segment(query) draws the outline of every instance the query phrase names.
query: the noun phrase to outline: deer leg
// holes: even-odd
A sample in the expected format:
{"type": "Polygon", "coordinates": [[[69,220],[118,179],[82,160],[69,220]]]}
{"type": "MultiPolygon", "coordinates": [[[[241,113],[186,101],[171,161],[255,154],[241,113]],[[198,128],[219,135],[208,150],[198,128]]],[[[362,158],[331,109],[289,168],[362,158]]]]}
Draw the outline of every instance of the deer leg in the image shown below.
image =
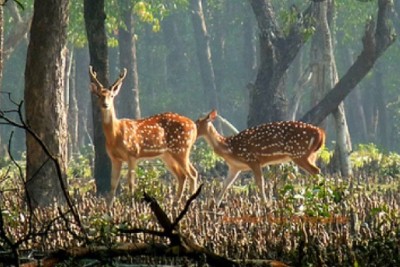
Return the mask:
{"type": "Polygon", "coordinates": [[[308,162],[311,164],[315,166],[316,165],[317,155],[319,155],[315,152],[312,152],[307,158],[308,162]]]}
{"type": "Polygon", "coordinates": [[[191,178],[190,182],[191,180],[190,189],[192,194],[194,194],[197,189],[197,185],[198,173],[197,171],[191,163],[189,164],[191,173],[191,178]]]}
{"type": "Polygon", "coordinates": [[[314,164],[310,163],[308,158],[295,158],[297,159],[293,159],[293,163],[294,162],[300,167],[312,175],[315,175],[320,173],[320,169],[316,166],[314,164]]]}
{"type": "Polygon", "coordinates": [[[185,185],[186,180],[186,176],[182,171],[182,169],[177,161],[170,155],[165,155],[162,159],[164,162],[169,171],[173,174],[178,181],[178,186],[175,198],[176,202],[180,202],[181,199],[183,194],[183,189],[185,185]]]}
{"type": "Polygon", "coordinates": [[[260,195],[264,202],[267,202],[267,198],[265,192],[265,183],[264,178],[262,172],[262,168],[259,164],[255,164],[250,166],[253,172],[255,177],[256,185],[258,186],[260,195]]]}
{"type": "Polygon", "coordinates": [[[227,176],[223,183],[223,187],[222,190],[218,196],[217,199],[216,203],[217,207],[220,205],[222,200],[223,196],[228,188],[232,185],[237,178],[241,171],[235,168],[231,167],[229,167],[228,175],[227,176]]]}
{"type": "Polygon", "coordinates": [[[107,202],[107,206],[109,209],[112,205],[113,199],[115,195],[117,187],[119,183],[120,175],[122,164],[122,162],[118,160],[111,160],[112,165],[111,180],[111,190],[108,197],[106,201],[107,202]]]}
{"type": "Polygon", "coordinates": [[[129,193],[132,194],[133,194],[133,190],[135,185],[136,172],[135,174],[136,165],[136,161],[134,158],[130,158],[128,161],[128,179],[129,193]]]}
{"type": "Polygon", "coordinates": [[[189,181],[190,185],[190,191],[193,195],[197,187],[197,175],[198,177],[197,171],[190,162],[189,155],[189,153],[185,153],[185,155],[179,154],[173,154],[172,156],[176,162],[180,167],[182,171],[185,176],[185,181],[187,177],[191,179],[189,181]]]}

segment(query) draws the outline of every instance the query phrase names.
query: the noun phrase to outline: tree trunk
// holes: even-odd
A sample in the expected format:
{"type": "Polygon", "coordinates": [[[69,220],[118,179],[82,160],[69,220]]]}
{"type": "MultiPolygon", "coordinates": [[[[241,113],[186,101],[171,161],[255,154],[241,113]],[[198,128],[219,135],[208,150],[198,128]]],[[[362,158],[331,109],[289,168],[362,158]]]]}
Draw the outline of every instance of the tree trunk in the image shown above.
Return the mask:
{"type": "Polygon", "coordinates": [[[315,106],[303,116],[301,120],[310,123],[318,125],[331,113],[334,111],[345,98],[365,76],[372,68],[377,59],[384,53],[389,46],[393,44],[396,38],[391,32],[391,28],[388,22],[388,16],[391,6],[391,0],[379,0],[378,5],[379,6],[376,26],[373,20],[370,20],[367,24],[365,34],[363,38],[363,50],[354,63],[329,93],[315,106]]]}
{"type": "MultiPolygon", "coordinates": [[[[84,12],[86,31],[88,39],[90,59],[90,64],[96,72],[98,80],[105,86],[109,86],[107,38],[105,28],[105,22],[106,16],[104,10],[104,0],[84,0],[84,12]]],[[[110,181],[111,173],[111,163],[106,152],[105,143],[105,138],[102,127],[101,116],[101,112],[97,102],[96,96],[92,95],[93,127],[93,139],[95,151],[94,174],[96,185],[98,195],[105,195],[110,191],[111,185],[110,181]]]]}
{"type": "MultiPolygon", "coordinates": [[[[311,67],[313,74],[312,78],[313,92],[313,96],[312,103],[317,103],[337,82],[338,78],[335,59],[333,53],[333,44],[329,21],[333,21],[333,16],[329,19],[328,14],[333,14],[334,2],[326,0],[322,2],[314,3],[313,6],[317,19],[317,28],[312,40],[311,51],[311,67]]],[[[348,176],[351,174],[351,170],[349,158],[349,152],[351,150],[348,131],[343,102],[342,101],[338,108],[334,111],[335,127],[337,139],[337,147],[335,155],[338,157],[340,165],[340,170],[343,176],[348,176]]]]}
{"type": "Polygon", "coordinates": [[[208,102],[205,108],[210,109],[214,108],[219,109],[219,104],[216,85],[215,80],[215,75],[212,61],[210,43],[209,37],[206,26],[203,10],[202,4],[202,0],[191,0],[190,3],[192,14],[192,22],[194,30],[194,34],[196,45],[197,57],[199,62],[202,84],[204,88],[204,92],[208,102]]]}
{"type": "Polygon", "coordinates": [[[376,136],[375,142],[381,145],[383,148],[390,149],[389,144],[388,132],[391,132],[388,128],[387,117],[387,113],[385,99],[385,91],[386,91],[384,83],[383,72],[382,65],[378,63],[374,73],[375,80],[375,84],[373,92],[373,96],[374,104],[373,102],[374,115],[377,119],[376,129],[375,134],[375,138],[376,136]]]}
{"type": "MultiPolygon", "coordinates": [[[[70,98],[68,109],[68,116],[69,134],[70,146],[69,151],[70,155],[70,159],[75,157],[79,152],[78,134],[79,124],[79,116],[78,112],[79,112],[77,100],[76,89],[76,79],[75,75],[76,73],[75,56],[71,56],[71,68],[69,74],[69,85],[70,89],[69,91],[70,95],[69,100],[70,98]]],[[[71,48],[71,53],[73,53],[73,48],[71,48]]]]}
{"type": "Polygon", "coordinates": [[[31,135],[27,134],[26,138],[27,152],[27,167],[26,171],[27,179],[27,191],[33,207],[43,206],[53,203],[54,199],[61,201],[62,197],[60,182],[66,183],[67,139],[66,111],[64,105],[64,89],[65,59],[67,36],[68,12],[68,0],[44,0],[34,2],[34,15],[30,35],[30,40],[28,48],[25,75],[25,114],[27,123],[46,145],[52,154],[56,157],[61,168],[62,177],[58,177],[54,164],[47,156],[31,135]]]}
{"type": "MultiPolygon", "coordinates": [[[[254,75],[257,67],[257,50],[256,33],[256,29],[254,23],[254,19],[249,15],[245,17],[243,23],[243,37],[242,35],[243,44],[242,57],[244,77],[248,80],[254,79],[254,75]]],[[[247,9],[246,12],[247,14],[247,9]]]]}
{"type": "Polygon", "coordinates": [[[128,70],[128,74],[122,86],[120,94],[121,95],[118,99],[118,103],[117,107],[119,116],[125,118],[140,118],[141,114],[139,98],[139,92],[138,71],[136,53],[136,44],[134,28],[134,23],[132,15],[132,7],[130,2],[125,0],[120,0],[118,1],[123,24],[124,22],[124,27],[120,26],[118,30],[119,52],[119,56],[121,69],[125,68],[128,70]]]}
{"type": "Polygon", "coordinates": [[[84,48],[75,48],[75,76],[76,82],[75,82],[77,90],[76,91],[76,95],[78,108],[78,144],[81,149],[88,145],[93,147],[93,141],[91,137],[91,133],[93,132],[92,121],[87,119],[92,112],[90,96],[91,95],[89,90],[83,90],[88,87],[89,81],[89,77],[87,68],[89,64],[89,58],[88,51],[87,47],[84,48]]]}
{"type": "MultiPolygon", "coordinates": [[[[224,83],[224,79],[226,78],[224,74],[225,68],[226,63],[225,58],[226,29],[228,28],[228,20],[227,16],[229,16],[227,8],[229,7],[229,1],[225,1],[220,7],[216,8],[213,20],[214,35],[213,42],[210,42],[213,48],[213,52],[212,65],[214,70],[215,78],[215,85],[217,89],[221,89],[224,83]]],[[[210,10],[206,5],[205,10],[210,10]]],[[[205,1],[206,4],[210,2],[205,1]]]]}
{"type": "MultiPolygon", "coordinates": [[[[354,90],[348,97],[347,105],[349,113],[349,120],[350,122],[349,127],[352,134],[353,140],[357,140],[359,142],[364,143],[368,142],[368,130],[365,112],[364,106],[362,100],[361,89],[357,86],[354,90]]],[[[352,57],[352,53],[350,49],[346,49],[345,54],[345,60],[346,58],[349,65],[353,63],[352,57]]]]}
{"type": "Polygon", "coordinates": [[[299,28],[302,27],[305,21],[300,20],[293,24],[286,37],[278,26],[274,11],[270,0],[249,0],[258,23],[259,35],[260,63],[257,76],[254,84],[249,86],[249,96],[250,100],[248,120],[248,126],[252,126],[267,122],[287,119],[287,101],[284,90],[283,83],[283,78],[289,66],[296,56],[303,44],[305,40],[304,34],[300,33],[299,28]]]}
{"type": "Polygon", "coordinates": [[[179,32],[178,25],[180,17],[180,14],[173,13],[167,17],[162,21],[162,28],[163,36],[167,50],[166,62],[167,82],[169,88],[171,88],[172,92],[177,94],[184,93],[187,89],[189,85],[187,80],[189,67],[188,61],[185,57],[185,46],[183,42],[183,39],[179,32]]]}
{"type": "MultiPolygon", "coordinates": [[[[4,62],[3,58],[4,52],[4,19],[3,15],[4,15],[3,9],[3,5],[0,5],[0,92],[2,92],[3,72],[3,68],[4,62]]],[[[5,157],[6,153],[6,150],[4,145],[5,143],[2,139],[4,135],[4,130],[0,128],[0,157],[5,157]]],[[[1,102],[2,96],[0,99],[0,109],[2,106],[2,100],[1,102]]]]}
{"type": "Polygon", "coordinates": [[[4,40],[4,14],[3,5],[0,5],[0,93],[2,90],[3,70],[4,62],[4,40]]]}
{"type": "Polygon", "coordinates": [[[334,112],[333,110],[333,114],[335,121],[335,126],[337,142],[336,145],[337,149],[335,149],[335,154],[337,154],[339,166],[337,166],[336,171],[340,171],[341,175],[344,177],[348,177],[352,175],[352,170],[351,163],[349,157],[352,149],[351,142],[344,108],[344,104],[345,103],[341,102],[338,107],[334,112]]]}
{"type": "Polygon", "coordinates": [[[20,8],[16,2],[12,1],[7,3],[7,7],[8,13],[13,18],[14,22],[12,25],[12,29],[8,31],[9,33],[6,38],[4,42],[4,51],[3,49],[4,56],[4,60],[7,60],[12,54],[21,42],[27,40],[27,36],[31,26],[32,17],[29,12],[24,12],[24,17],[21,16],[20,12],[20,8]]]}

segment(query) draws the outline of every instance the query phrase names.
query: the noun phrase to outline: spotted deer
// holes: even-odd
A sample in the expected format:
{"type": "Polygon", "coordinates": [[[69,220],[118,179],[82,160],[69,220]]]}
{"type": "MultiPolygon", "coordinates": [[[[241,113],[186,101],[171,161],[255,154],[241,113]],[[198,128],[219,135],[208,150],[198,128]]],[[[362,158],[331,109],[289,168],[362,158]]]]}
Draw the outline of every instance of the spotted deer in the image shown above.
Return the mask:
{"type": "Polygon", "coordinates": [[[254,174],[256,183],[258,187],[263,201],[267,200],[264,189],[264,180],[262,172],[262,166],[282,163],[292,161],[307,172],[313,175],[319,174],[320,170],[315,164],[318,150],[322,147],[325,141],[325,133],[323,129],[302,122],[294,121],[286,121],[269,123],[249,128],[235,135],[228,137],[223,136],[217,132],[212,123],[217,116],[217,110],[212,110],[209,114],[204,117],[200,118],[196,121],[198,137],[203,137],[213,149],[215,153],[223,158],[228,166],[228,173],[227,177],[224,181],[222,190],[216,200],[216,205],[219,206],[226,191],[234,182],[241,171],[251,170],[254,174]]]}
{"type": "Polygon", "coordinates": [[[127,73],[126,69],[121,72],[120,77],[108,88],[105,87],[98,81],[96,73],[90,65],[89,72],[91,79],[91,90],[98,98],[98,104],[101,110],[102,121],[102,125],[105,137],[106,150],[112,164],[111,183],[111,190],[106,200],[108,208],[112,205],[113,200],[120,178],[122,163],[127,161],[128,165],[128,182],[129,190],[132,194],[135,182],[135,168],[138,160],[149,158],[160,158],[178,180],[178,185],[176,196],[177,202],[181,199],[187,178],[189,179],[190,189],[193,194],[196,190],[197,178],[197,172],[189,160],[190,151],[197,137],[197,129],[195,123],[189,118],[173,113],[164,113],[156,115],[143,119],[134,120],[132,119],[117,119],[114,103],[114,97],[118,95],[123,81],[127,73]]]}

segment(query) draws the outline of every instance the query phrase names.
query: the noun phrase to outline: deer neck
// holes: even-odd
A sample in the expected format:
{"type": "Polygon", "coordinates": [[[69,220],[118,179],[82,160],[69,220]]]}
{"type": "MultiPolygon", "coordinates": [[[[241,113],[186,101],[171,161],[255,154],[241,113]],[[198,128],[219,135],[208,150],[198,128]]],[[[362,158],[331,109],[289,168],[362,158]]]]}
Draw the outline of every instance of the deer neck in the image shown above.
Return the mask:
{"type": "Polygon", "coordinates": [[[114,138],[116,134],[116,132],[119,126],[119,121],[116,116],[114,108],[106,109],[101,108],[102,116],[102,121],[103,129],[107,143],[111,143],[114,138]]]}
{"type": "Polygon", "coordinates": [[[212,124],[210,124],[207,130],[207,134],[205,135],[205,139],[209,145],[213,148],[214,152],[219,155],[222,156],[230,152],[227,142],[225,137],[219,133],[218,132],[212,124]]]}

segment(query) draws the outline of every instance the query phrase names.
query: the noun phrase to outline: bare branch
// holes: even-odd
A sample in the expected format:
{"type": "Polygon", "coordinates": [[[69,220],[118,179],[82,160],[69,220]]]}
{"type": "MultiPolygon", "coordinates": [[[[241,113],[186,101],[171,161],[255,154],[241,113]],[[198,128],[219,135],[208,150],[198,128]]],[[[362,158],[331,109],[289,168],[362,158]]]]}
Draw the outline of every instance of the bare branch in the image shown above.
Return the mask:
{"type": "Polygon", "coordinates": [[[197,190],[187,201],[184,208],[180,213],[173,223],[171,227],[171,230],[176,228],[178,225],[180,221],[181,221],[188,211],[191,204],[198,196],[201,192],[201,190],[203,186],[203,184],[201,184],[197,190]]]}

